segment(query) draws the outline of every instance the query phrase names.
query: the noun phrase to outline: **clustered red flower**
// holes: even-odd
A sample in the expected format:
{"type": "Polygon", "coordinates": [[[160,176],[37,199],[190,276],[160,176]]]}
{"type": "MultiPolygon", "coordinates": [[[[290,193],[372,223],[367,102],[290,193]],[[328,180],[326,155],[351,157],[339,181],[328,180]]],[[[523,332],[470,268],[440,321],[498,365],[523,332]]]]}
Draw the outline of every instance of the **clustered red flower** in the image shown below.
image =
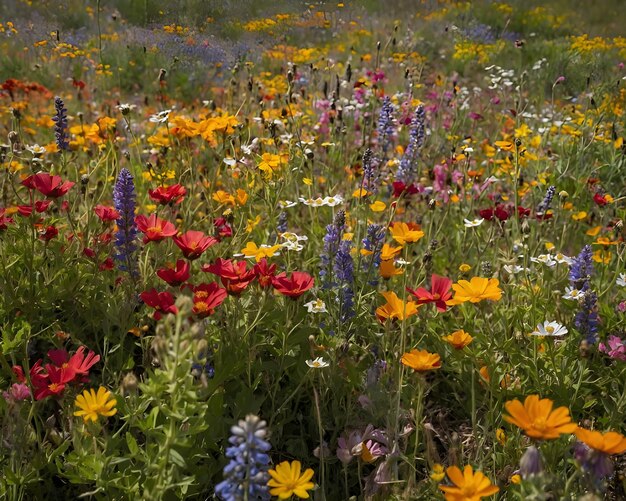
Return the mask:
{"type": "MultiPolygon", "coordinates": [[[[39,359],[30,369],[30,379],[33,387],[35,400],[40,400],[52,395],[58,396],[62,395],[67,385],[76,382],[80,383],[86,382],[90,368],[100,360],[100,356],[91,351],[86,352],[86,348],[82,345],[71,357],[66,350],[49,350],[47,356],[53,362],[42,365],[43,361],[39,359]]],[[[12,369],[19,383],[24,383],[25,379],[22,367],[16,366],[12,369]]]]}

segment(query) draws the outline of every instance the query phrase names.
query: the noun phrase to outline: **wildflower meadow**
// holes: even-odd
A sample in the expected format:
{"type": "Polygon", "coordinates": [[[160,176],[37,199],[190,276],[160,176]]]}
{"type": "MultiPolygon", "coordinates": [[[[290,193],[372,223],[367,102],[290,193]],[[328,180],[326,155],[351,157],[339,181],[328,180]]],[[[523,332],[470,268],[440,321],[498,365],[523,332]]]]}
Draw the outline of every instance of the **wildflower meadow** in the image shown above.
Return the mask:
{"type": "Polygon", "coordinates": [[[325,1],[3,0],[0,8],[0,498],[10,500],[443,500],[626,500],[626,141],[626,14],[619,0],[492,1],[400,0],[325,1]]]}

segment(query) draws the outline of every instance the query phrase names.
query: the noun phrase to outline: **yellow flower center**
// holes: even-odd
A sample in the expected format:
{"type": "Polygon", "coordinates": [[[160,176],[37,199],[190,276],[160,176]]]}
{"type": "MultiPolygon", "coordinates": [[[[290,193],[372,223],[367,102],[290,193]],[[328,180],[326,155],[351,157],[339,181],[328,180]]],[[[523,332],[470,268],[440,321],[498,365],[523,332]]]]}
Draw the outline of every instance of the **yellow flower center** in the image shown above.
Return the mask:
{"type": "Polygon", "coordinates": [[[147,230],[148,233],[152,233],[161,234],[162,232],[162,228],[158,226],[152,226],[154,227],[149,227],[147,230]]]}
{"type": "Polygon", "coordinates": [[[555,330],[556,329],[552,326],[547,326],[546,328],[546,332],[549,334],[553,334],[555,330]]]}
{"type": "Polygon", "coordinates": [[[545,418],[541,417],[535,419],[533,423],[533,427],[537,430],[542,432],[546,430],[547,426],[547,423],[545,418]]]}

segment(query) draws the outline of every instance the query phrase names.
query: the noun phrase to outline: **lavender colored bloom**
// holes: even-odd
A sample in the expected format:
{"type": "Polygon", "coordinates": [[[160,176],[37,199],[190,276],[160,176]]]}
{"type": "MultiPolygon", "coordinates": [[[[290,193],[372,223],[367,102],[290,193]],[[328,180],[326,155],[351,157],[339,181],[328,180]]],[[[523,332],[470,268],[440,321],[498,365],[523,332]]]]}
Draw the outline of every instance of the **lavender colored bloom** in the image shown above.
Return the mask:
{"type": "Polygon", "coordinates": [[[399,181],[409,186],[415,182],[417,175],[417,164],[419,152],[423,144],[425,135],[425,110],[423,106],[419,104],[411,121],[411,126],[409,134],[409,142],[398,167],[396,174],[396,181],[399,181]]]}
{"type": "Polygon", "coordinates": [[[394,111],[394,107],[389,96],[385,96],[380,113],[377,127],[379,143],[384,154],[387,151],[390,145],[392,137],[394,133],[395,127],[393,115],[394,111]]]}
{"type": "Polygon", "coordinates": [[[133,175],[124,167],[120,172],[116,181],[113,193],[114,207],[119,212],[119,217],[116,222],[118,229],[115,236],[115,244],[117,252],[114,258],[120,262],[119,267],[120,270],[129,272],[133,276],[138,276],[138,270],[134,255],[137,249],[136,240],[138,232],[135,222],[135,190],[133,180],[133,175]]]}
{"type": "Polygon", "coordinates": [[[231,446],[227,448],[225,456],[231,460],[225,467],[223,472],[225,479],[215,487],[215,492],[218,497],[226,501],[238,501],[246,499],[253,500],[269,500],[268,473],[270,459],[266,452],[272,447],[265,439],[267,433],[266,422],[254,415],[249,415],[243,420],[239,420],[238,424],[231,428],[232,436],[228,439],[231,446]]]}
{"type": "Polygon", "coordinates": [[[380,177],[378,169],[378,160],[374,157],[371,149],[367,148],[362,158],[363,174],[364,177],[363,184],[364,189],[373,193],[377,193],[380,182],[380,177]]]}
{"type": "Polygon", "coordinates": [[[589,287],[589,282],[593,272],[592,253],[591,245],[585,245],[578,256],[574,258],[574,261],[571,265],[569,274],[570,286],[580,291],[586,291],[589,287]]]}
{"type": "Polygon", "coordinates": [[[534,446],[530,446],[523,455],[520,460],[520,473],[524,479],[534,475],[540,474],[544,471],[543,462],[539,450],[534,446]]]}
{"type": "Polygon", "coordinates": [[[604,479],[612,475],[614,470],[614,466],[610,456],[600,451],[595,450],[580,442],[577,442],[574,447],[573,452],[574,457],[586,474],[590,475],[597,488],[602,489],[602,484],[604,479]]]}
{"type": "Polygon", "coordinates": [[[547,190],[543,200],[538,206],[536,210],[537,215],[544,215],[550,208],[553,198],[555,194],[555,186],[550,186],[547,190]]]}
{"type": "Polygon", "coordinates": [[[351,254],[352,242],[348,240],[342,240],[339,246],[334,263],[334,274],[335,278],[339,283],[339,288],[338,292],[341,312],[340,318],[343,323],[354,316],[354,299],[353,284],[354,280],[353,269],[353,259],[351,254]]]}
{"type": "Polygon", "coordinates": [[[281,211],[278,216],[277,229],[278,234],[287,232],[288,227],[287,226],[287,214],[285,211],[281,211]]]}
{"type": "Polygon", "coordinates": [[[336,215],[334,222],[326,227],[326,233],[323,240],[324,246],[321,258],[322,268],[319,272],[323,282],[322,287],[329,288],[335,285],[332,279],[333,265],[333,261],[339,250],[339,247],[342,241],[343,232],[345,228],[345,210],[339,210],[336,215]]]}
{"type": "Polygon", "coordinates": [[[597,336],[599,320],[598,314],[597,299],[596,293],[590,290],[587,290],[580,304],[580,310],[576,315],[574,321],[574,325],[581,335],[585,336],[588,343],[593,344],[597,341],[597,336]]]}
{"type": "Polygon", "coordinates": [[[60,150],[69,150],[70,146],[68,140],[67,130],[68,126],[67,115],[67,109],[65,108],[63,100],[57,96],[54,101],[55,107],[55,114],[52,119],[55,123],[54,128],[56,141],[57,145],[60,150]]]}
{"type": "MultiPolygon", "coordinates": [[[[370,224],[367,229],[366,237],[362,240],[363,248],[372,253],[363,260],[362,265],[363,269],[369,274],[370,271],[379,267],[381,260],[381,252],[385,235],[385,230],[384,226],[375,224],[370,224]]],[[[370,285],[375,285],[379,282],[375,279],[370,281],[370,285]]]]}

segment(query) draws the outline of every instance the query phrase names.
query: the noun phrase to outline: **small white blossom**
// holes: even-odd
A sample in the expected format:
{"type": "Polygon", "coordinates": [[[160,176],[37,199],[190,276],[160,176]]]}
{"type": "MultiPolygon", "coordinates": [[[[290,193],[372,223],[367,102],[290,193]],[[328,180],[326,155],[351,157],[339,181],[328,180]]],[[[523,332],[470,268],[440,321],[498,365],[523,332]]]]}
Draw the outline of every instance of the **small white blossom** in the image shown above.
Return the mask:
{"type": "Polygon", "coordinates": [[[286,200],[282,201],[282,200],[278,202],[279,207],[282,209],[284,209],[296,206],[299,203],[297,202],[286,200]]]}
{"type": "Polygon", "coordinates": [[[169,110],[165,110],[153,115],[149,118],[149,121],[153,123],[164,123],[168,121],[169,119],[169,114],[170,114],[172,110],[168,109],[169,110]]]}
{"type": "Polygon", "coordinates": [[[572,300],[577,300],[581,299],[584,295],[580,290],[567,286],[566,289],[565,293],[562,297],[563,299],[572,300]]]}
{"type": "Polygon", "coordinates": [[[554,267],[557,263],[557,262],[551,255],[547,254],[543,254],[536,257],[532,257],[530,258],[532,262],[545,264],[546,266],[550,267],[554,267]]]}
{"type": "Polygon", "coordinates": [[[325,303],[320,299],[316,299],[304,304],[305,308],[306,306],[309,313],[327,313],[327,311],[325,303]]]}
{"type": "Polygon", "coordinates": [[[544,321],[544,323],[537,326],[536,330],[531,333],[531,335],[547,337],[553,337],[562,336],[568,333],[568,329],[559,323],[554,321],[544,321]]]}
{"type": "Polygon", "coordinates": [[[522,266],[516,265],[504,265],[504,269],[507,273],[511,274],[515,274],[519,273],[523,271],[530,271],[529,269],[522,266]]]}
{"type": "Polygon", "coordinates": [[[616,281],[617,286],[626,287],[626,273],[621,273],[616,281]]]}
{"type": "Polygon", "coordinates": [[[325,361],[322,357],[318,357],[313,360],[306,360],[306,364],[311,368],[324,368],[329,366],[329,363],[325,361]]]}
{"type": "Polygon", "coordinates": [[[555,260],[560,264],[565,264],[570,265],[573,263],[573,259],[570,257],[566,256],[561,253],[557,253],[554,257],[555,260]]]}
{"type": "Polygon", "coordinates": [[[464,226],[468,228],[480,226],[484,221],[484,219],[482,218],[477,218],[472,220],[464,219],[464,226]]]}

